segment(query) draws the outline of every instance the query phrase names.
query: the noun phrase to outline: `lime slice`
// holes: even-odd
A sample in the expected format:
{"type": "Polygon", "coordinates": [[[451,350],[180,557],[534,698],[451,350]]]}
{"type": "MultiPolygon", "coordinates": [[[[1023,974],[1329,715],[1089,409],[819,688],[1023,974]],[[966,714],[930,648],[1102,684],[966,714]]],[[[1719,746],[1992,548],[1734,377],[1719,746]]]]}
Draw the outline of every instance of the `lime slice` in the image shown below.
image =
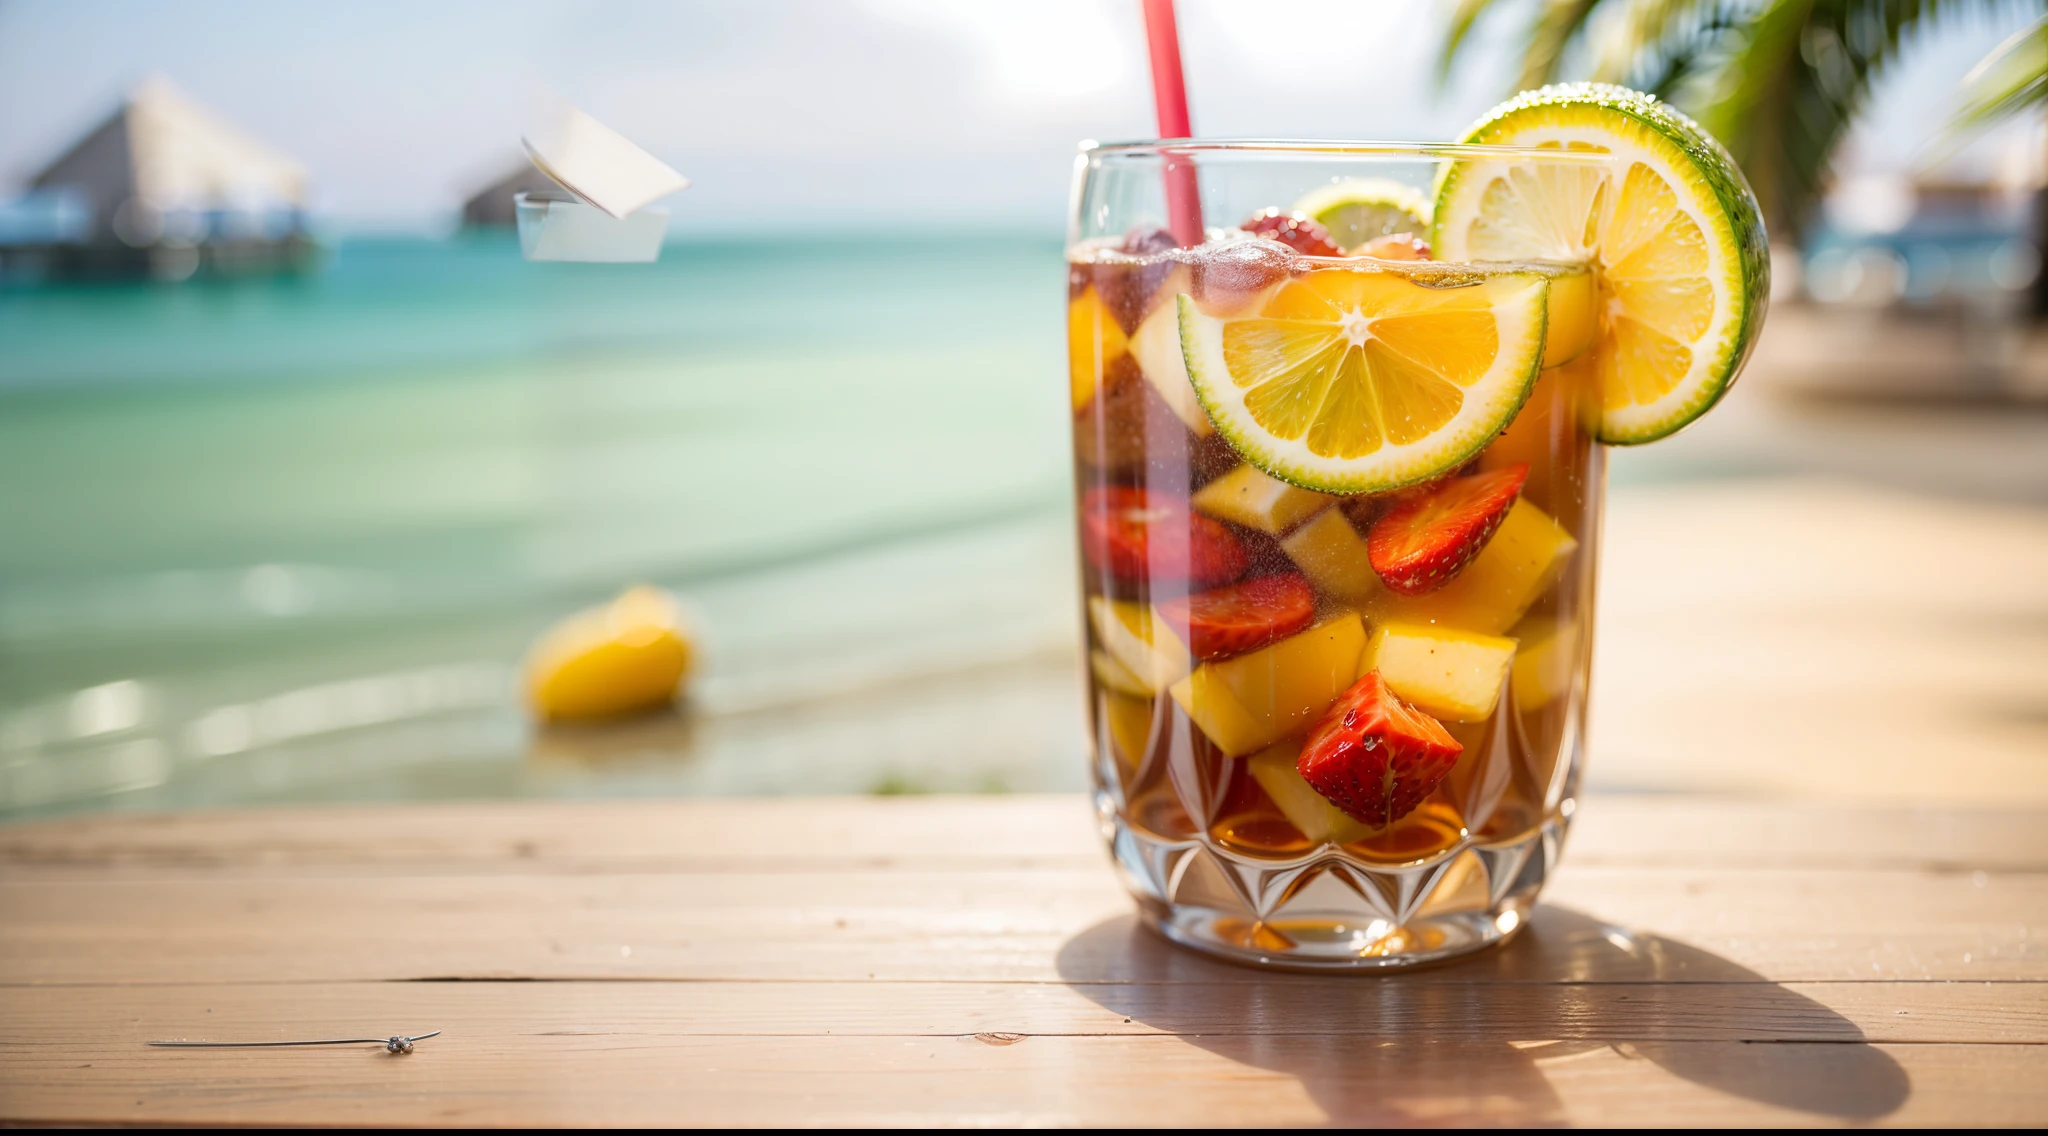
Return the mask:
{"type": "Polygon", "coordinates": [[[1694,122],[1648,95],[1604,84],[1570,84],[1525,93],[1499,106],[1466,134],[1467,142],[1563,148],[1613,155],[1613,161],[1583,164],[1476,160],[1450,164],[1439,179],[1432,242],[1439,258],[1462,261],[1558,260],[1591,264],[1597,281],[1599,328],[1593,363],[1601,395],[1597,437],[1608,443],[1635,444],[1666,437],[1702,415],[1727,392],[1760,331],[1768,303],[1769,265],[1766,236],[1755,198],[1727,153],[1694,122]]]}
{"type": "Polygon", "coordinates": [[[1427,231],[1431,208],[1428,198],[1416,189],[1397,181],[1379,178],[1347,179],[1309,192],[1292,207],[1321,223],[1340,247],[1350,251],[1377,237],[1400,233],[1411,233],[1422,237],[1427,231]]]}
{"type": "Polygon", "coordinates": [[[1529,393],[1545,348],[1548,279],[1537,272],[1409,274],[1367,269],[1331,268],[1308,272],[1283,285],[1256,312],[1229,318],[1210,317],[1185,294],[1178,299],[1182,344],[1192,386],[1214,424],[1241,457],[1268,475],[1301,487],[1334,494],[1375,493],[1428,479],[1463,463],[1508,424],[1529,393]]]}

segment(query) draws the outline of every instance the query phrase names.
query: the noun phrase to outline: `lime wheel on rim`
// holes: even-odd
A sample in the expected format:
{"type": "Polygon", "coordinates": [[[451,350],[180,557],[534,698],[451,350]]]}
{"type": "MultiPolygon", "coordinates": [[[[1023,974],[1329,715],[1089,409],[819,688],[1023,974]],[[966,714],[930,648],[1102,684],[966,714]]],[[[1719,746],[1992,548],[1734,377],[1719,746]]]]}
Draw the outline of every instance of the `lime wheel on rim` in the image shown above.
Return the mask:
{"type": "Polygon", "coordinates": [[[1440,258],[1459,261],[1560,261],[1589,263],[1597,281],[1599,329],[1594,347],[1600,411],[1595,433],[1604,443],[1637,444],[1668,436],[1705,413],[1725,394],[1752,348],[1768,307],[1769,261],[1765,231],[1754,196],[1726,151],[1691,120],[1648,95],[1604,84],[1571,84],[1528,92],[1499,106],[1468,132],[1464,142],[1564,149],[1607,155],[1609,160],[1582,163],[1477,159],[1451,163],[1439,179],[1430,240],[1440,258]]]}

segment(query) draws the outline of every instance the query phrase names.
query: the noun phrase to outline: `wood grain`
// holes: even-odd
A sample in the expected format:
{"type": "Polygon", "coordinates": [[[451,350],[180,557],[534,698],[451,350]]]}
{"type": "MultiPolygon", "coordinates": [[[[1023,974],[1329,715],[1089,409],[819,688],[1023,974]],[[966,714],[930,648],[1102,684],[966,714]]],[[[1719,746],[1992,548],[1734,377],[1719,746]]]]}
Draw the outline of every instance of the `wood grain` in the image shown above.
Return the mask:
{"type": "MultiPolygon", "coordinates": [[[[142,814],[97,813],[0,829],[0,868],[30,866],[106,869],[294,868],[313,864],[493,872],[625,870],[704,871],[795,865],[861,871],[918,863],[961,867],[1065,865],[1093,868],[1104,860],[1091,812],[1069,794],[972,798],[752,799],[619,802],[486,802],[437,805],[428,813],[406,806],[332,806],[142,814]]],[[[2048,871],[2048,840],[2041,837],[2039,809],[1832,804],[1812,801],[1700,799],[1688,796],[1601,797],[1573,824],[1571,859],[1577,865],[1772,867],[1787,859],[1811,867],[2048,871]],[[1626,808],[1602,807],[1608,800],[1626,800],[1626,808]]]]}
{"type": "Polygon", "coordinates": [[[1626,798],[1588,800],[1560,875],[1524,936],[1500,952],[1396,977],[1349,979],[1277,975],[1217,964],[1169,946],[1135,924],[1077,798],[617,803],[330,809],[69,820],[0,830],[0,1120],[36,1123],[318,1124],[2048,1124],[2048,964],[2035,944],[2048,917],[2048,860],[2039,813],[1626,798]],[[361,1050],[157,1050],[151,1037],[273,1038],[446,1029],[408,1058],[361,1050]]]}

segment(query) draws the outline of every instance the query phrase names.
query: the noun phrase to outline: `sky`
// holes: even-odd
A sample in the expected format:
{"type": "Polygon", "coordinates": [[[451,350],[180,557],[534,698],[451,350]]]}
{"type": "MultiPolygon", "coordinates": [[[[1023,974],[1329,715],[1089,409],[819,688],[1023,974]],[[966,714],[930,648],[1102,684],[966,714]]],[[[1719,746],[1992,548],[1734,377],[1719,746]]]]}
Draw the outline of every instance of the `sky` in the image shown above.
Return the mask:
{"type": "MultiPolygon", "coordinates": [[[[107,114],[140,78],[159,74],[251,135],[300,160],[312,173],[315,212],[338,227],[408,231],[446,226],[465,195],[516,164],[520,131],[551,95],[578,104],[688,174],[696,184],[674,204],[677,228],[715,230],[770,224],[812,231],[841,225],[1060,228],[1076,143],[1153,135],[1137,0],[492,0],[357,0],[313,5],[239,0],[0,0],[0,194],[12,190],[107,114]]],[[[1507,18],[1482,27],[1478,50],[1440,90],[1433,69],[1448,0],[1181,0],[1182,35],[1195,129],[1201,135],[1432,140],[1451,137],[1501,96],[1511,74],[1507,18]]],[[[1889,76],[1851,150],[1859,167],[1906,168],[1948,115],[1952,83],[2023,16],[1954,20],[1889,76]]]]}

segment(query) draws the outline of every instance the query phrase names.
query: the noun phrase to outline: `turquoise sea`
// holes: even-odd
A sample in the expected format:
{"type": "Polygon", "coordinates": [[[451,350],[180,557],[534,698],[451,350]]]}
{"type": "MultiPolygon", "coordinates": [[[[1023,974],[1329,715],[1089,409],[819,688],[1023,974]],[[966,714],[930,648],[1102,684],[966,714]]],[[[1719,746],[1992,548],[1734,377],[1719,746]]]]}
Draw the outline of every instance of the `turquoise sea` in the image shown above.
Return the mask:
{"type": "Polygon", "coordinates": [[[344,241],[320,274],[294,279],[0,291],[0,817],[89,808],[540,793],[993,790],[1079,785],[1080,709],[1075,694],[1058,240],[1005,234],[673,244],[655,266],[526,264],[509,234],[472,234],[446,241],[344,241]],[[609,730],[534,732],[518,709],[513,678],[522,648],[554,618],[641,579],[672,586],[692,603],[709,659],[690,710],[609,730]]]}
{"type": "MultiPolygon", "coordinates": [[[[1048,235],[966,234],[678,242],[648,267],[528,264],[509,234],[338,243],[324,271],[301,279],[0,290],[0,819],[83,809],[534,795],[987,791],[1078,788],[1084,781],[1058,240],[1048,235]],[[515,679],[524,649],[551,622],[641,580],[672,587],[691,604],[707,660],[686,710],[603,729],[535,730],[519,706],[515,679]]],[[[1763,473],[1831,476],[1990,499],[2041,500],[2038,417],[1771,400],[1751,380],[1682,438],[1612,455],[1617,486],[1763,473]]]]}

